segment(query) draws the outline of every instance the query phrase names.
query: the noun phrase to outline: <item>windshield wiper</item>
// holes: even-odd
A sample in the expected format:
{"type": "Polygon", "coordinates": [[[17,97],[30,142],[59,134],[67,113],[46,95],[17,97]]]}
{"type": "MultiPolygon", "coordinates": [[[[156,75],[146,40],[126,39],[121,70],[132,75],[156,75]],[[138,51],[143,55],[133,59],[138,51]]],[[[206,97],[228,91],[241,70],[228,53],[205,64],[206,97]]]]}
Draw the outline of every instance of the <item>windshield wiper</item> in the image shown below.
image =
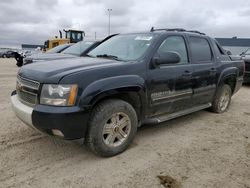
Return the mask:
{"type": "Polygon", "coordinates": [[[81,56],[85,57],[94,57],[94,56],[87,54],[85,54],[81,56]]]}
{"type": "Polygon", "coordinates": [[[120,60],[117,56],[105,54],[99,54],[101,55],[96,55],[96,57],[112,59],[119,61],[120,60]]]}

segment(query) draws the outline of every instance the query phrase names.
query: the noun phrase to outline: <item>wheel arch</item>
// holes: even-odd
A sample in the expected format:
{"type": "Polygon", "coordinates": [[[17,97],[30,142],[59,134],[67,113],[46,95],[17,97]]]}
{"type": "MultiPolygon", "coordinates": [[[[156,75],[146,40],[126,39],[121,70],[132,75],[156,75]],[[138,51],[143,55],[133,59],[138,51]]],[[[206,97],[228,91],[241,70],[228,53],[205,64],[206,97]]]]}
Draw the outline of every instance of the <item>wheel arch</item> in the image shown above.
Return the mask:
{"type": "Polygon", "coordinates": [[[217,86],[218,87],[219,87],[224,84],[228,84],[231,88],[233,94],[234,93],[236,86],[238,72],[237,68],[231,67],[232,68],[225,69],[221,74],[218,81],[217,86]]]}
{"type": "Polygon", "coordinates": [[[89,85],[83,92],[80,98],[79,105],[84,108],[85,107],[92,109],[100,102],[104,100],[113,98],[116,99],[120,99],[125,101],[132,105],[137,113],[138,119],[142,119],[141,118],[145,113],[144,111],[146,103],[146,97],[144,80],[140,77],[131,75],[132,76],[121,76],[105,79],[99,80],[89,85]]]}
{"type": "Polygon", "coordinates": [[[91,102],[92,109],[93,108],[99,103],[105,100],[112,99],[119,99],[125,101],[131,105],[135,110],[139,121],[141,119],[144,113],[143,109],[145,109],[146,108],[142,105],[144,104],[142,101],[142,95],[139,93],[141,92],[138,87],[125,87],[123,88],[118,88],[114,90],[112,90],[106,91],[100,94],[93,98],[93,100],[91,102]]]}

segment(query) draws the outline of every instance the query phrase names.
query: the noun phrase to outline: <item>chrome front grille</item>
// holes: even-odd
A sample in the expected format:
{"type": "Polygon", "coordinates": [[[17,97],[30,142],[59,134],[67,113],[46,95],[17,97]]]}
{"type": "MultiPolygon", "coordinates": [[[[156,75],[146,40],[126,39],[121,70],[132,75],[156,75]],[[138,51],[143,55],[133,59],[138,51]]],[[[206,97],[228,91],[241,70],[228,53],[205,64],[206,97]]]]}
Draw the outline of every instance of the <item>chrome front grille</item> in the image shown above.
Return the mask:
{"type": "Polygon", "coordinates": [[[35,81],[24,78],[22,78],[22,77],[18,75],[17,78],[18,81],[25,86],[33,89],[38,90],[40,85],[40,83],[35,81]]]}
{"type": "Polygon", "coordinates": [[[24,78],[18,75],[17,78],[17,82],[16,89],[18,97],[21,102],[30,106],[33,106],[37,104],[38,92],[38,88],[39,90],[40,83],[35,81],[24,78]]]}

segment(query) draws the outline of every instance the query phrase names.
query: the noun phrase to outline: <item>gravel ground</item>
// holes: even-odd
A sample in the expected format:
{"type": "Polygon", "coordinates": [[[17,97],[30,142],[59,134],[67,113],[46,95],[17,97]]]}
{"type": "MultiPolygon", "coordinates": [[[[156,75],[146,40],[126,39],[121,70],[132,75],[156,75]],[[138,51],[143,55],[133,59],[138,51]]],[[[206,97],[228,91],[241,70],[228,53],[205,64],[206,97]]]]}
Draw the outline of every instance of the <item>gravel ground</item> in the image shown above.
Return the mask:
{"type": "Polygon", "coordinates": [[[170,188],[179,187],[194,188],[199,187],[224,188],[250,188],[250,86],[244,86],[233,98],[229,111],[223,114],[216,114],[205,111],[198,112],[154,126],[144,126],[140,128],[136,137],[129,149],[120,155],[110,158],[102,158],[94,155],[79,141],[66,141],[41,134],[23,124],[13,113],[10,104],[10,93],[15,87],[15,75],[18,70],[13,59],[0,59],[0,174],[0,187],[69,187],[137,187],[141,188],[150,187],[163,187],[160,183],[158,176],[164,176],[162,182],[173,182],[170,188]]]}

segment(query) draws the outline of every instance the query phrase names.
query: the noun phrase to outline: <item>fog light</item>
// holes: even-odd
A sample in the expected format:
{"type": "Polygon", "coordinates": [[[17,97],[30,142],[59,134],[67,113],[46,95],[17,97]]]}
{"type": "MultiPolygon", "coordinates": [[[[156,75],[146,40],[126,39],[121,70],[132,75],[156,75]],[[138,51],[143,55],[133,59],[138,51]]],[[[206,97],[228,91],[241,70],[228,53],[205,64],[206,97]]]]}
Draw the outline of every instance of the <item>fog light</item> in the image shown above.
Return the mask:
{"type": "Polygon", "coordinates": [[[56,129],[52,129],[52,131],[53,135],[61,137],[64,137],[64,135],[61,131],[56,129]]]}

